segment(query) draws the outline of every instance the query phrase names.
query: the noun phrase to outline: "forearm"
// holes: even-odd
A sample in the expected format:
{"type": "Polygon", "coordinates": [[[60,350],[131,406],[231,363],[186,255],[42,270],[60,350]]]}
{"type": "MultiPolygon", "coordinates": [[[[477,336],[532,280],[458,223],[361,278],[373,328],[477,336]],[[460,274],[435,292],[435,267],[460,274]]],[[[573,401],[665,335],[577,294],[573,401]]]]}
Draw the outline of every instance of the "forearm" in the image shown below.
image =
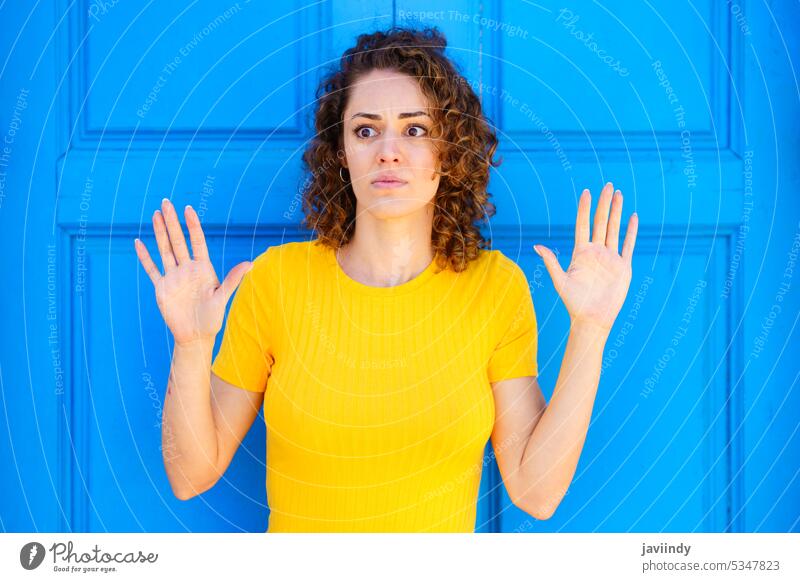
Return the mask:
{"type": "Polygon", "coordinates": [[[174,348],[164,407],[162,430],[162,451],[167,475],[174,491],[181,497],[189,497],[201,492],[216,480],[217,446],[217,434],[211,404],[210,384],[213,343],[199,342],[187,346],[178,344],[174,348]]]}
{"type": "Polygon", "coordinates": [[[520,469],[517,473],[521,504],[548,518],[560,502],[573,478],[586,436],[598,387],[604,346],[608,336],[607,332],[596,327],[578,323],[572,325],[553,396],[529,437],[520,462],[520,469]]]}

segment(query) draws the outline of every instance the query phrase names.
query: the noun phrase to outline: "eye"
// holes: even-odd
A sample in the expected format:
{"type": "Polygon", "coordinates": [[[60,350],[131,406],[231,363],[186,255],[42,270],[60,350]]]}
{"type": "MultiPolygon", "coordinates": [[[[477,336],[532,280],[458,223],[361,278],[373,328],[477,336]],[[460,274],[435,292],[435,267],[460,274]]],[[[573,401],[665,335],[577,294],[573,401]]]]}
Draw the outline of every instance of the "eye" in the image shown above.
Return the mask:
{"type": "MultiPolygon", "coordinates": [[[[407,128],[411,137],[422,137],[427,135],[428,129],[423,125],[411,125],[407,128]]],[[[361,133],[365,130],[370,130],[375,131],[374,127],[367,125],[360,125],[352,131],[359,139],[366,139],[375,136],[373,135],[361,133]]]]}
{"type": "Polygon", "coordinates": [[[372,135],[364,135],[360,132],[365,129],[373,130],[375,129],[370,126],[366,125],[361,125],[356,128],[353,133],[358,137],[364,139],[364,138],[373,137],[372,135]]]}

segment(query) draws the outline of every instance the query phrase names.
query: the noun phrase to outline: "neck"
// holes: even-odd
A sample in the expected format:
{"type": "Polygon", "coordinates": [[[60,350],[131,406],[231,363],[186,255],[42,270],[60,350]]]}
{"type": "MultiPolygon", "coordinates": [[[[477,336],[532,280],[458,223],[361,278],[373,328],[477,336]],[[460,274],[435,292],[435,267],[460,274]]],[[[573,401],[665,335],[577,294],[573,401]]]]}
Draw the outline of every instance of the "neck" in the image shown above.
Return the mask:
{"type": "Polygon", "coordinates": [[[430,265],[434,257],[430,242],[430,230],[414,229],[379,229],[370,234],[357,228],[350,242],[339,249],[337,255],[339,264],[348,276],[357,281],[367,285],[379,287],[388,287],[400,285],[416,277],[430,265]]]}

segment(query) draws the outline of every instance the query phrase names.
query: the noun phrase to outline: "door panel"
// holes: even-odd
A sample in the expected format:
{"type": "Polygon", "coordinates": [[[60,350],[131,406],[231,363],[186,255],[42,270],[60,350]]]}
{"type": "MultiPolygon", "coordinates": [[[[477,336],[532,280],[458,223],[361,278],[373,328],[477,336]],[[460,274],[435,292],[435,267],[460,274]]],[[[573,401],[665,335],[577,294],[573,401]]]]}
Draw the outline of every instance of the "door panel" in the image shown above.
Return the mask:
{"type": "Polygon", "coordinates": [[[540,523],[510,504],[488,442],[475,531],[797,531],[799,508],[796,365],[798,296],[791,293],[798,228],[796,145],[798,105],[789,67],[799,42],[777,25],[798,19],[796,5],[738,7],[726,2],[584,3],[447,1],[303,2],[168,5],[82,2],[0,7],[0,233],[7,284],[2,286],[0,354],[0,460],[7,469],[0,479],[0,526],[5,531],[265,531],[269,514],[264,485],[265,461],[263,414],[257,419],[220,484],[186,503],[172,496],[163,468],[159,423],[173,343],[131,244],[136,235],[155,249],[149,218],[163,196],[199,210],[218,273],[258,255],[268,246],[311,236],[300,228],[301,155],[312,132],[315,83],[360,33],[392,25],[436,25],[448,36],[450,55],[476,90],[500,138],[503,164],[494,170],[489,190],[498,210],[485,234],[527,274],[539,322],[539,381],[549,401],[557,381],[570,321],[532,244],[543,243],[558,252],[566,269],[572,245],[577,196],[588,186],[595,197],[609,179],[625,193],[624,223],[635,208],[641,218],[631,288],[605,349],[601,380],[586,444],[569,491],[552,519],[540,523]]]}

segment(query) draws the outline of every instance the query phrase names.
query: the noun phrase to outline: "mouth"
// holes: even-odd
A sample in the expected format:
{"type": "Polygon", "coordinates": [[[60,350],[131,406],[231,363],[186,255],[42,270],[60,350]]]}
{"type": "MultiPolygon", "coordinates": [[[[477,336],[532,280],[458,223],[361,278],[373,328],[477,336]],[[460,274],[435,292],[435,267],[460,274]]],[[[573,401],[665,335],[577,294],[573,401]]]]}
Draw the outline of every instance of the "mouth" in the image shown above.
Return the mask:
{"type": "Polygon", "coordinates": [[[373,186],[377,188],[398,188],[406,185],[406,182],[394,180],[388,180],[384,181],[380,180],[372,183],[373,186]]]}
{"type": "Polygon", "coordinates": [[[381,178],[383,179],[378,179],[372,182],[372,185],[377,188],[398,188],[403,186],[407,184],[407,182],[396,178],[381,178]]]}

